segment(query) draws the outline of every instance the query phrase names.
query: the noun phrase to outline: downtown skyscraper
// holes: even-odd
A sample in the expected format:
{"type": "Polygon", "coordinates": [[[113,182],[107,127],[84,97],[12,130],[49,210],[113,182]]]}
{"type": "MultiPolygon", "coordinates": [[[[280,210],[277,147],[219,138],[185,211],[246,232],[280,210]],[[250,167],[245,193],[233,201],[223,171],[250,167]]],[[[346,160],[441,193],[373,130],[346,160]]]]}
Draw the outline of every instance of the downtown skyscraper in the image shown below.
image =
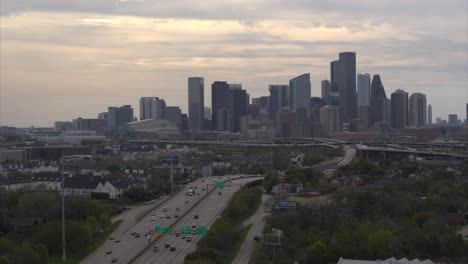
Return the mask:
{"type": "Polygon", "coordinates": [[[165,117],[166,104],[164,100],[159,98],[160,97],[141,97],[140,100],[140,120],[151,119],[161,119],[165,117]]]}
{"type": "Polygon", "coordinates": [[[423,127],[427,125],[427,104],[426,95],[421,93],[412,93],[409,99],[409,125],[413,127],[423,127]]]}
{"type": "Polygon", "coordinates": [[[228,119],[229,121],[229,84],[224,81],[216,81],[211,85],[212,114],[212,129],[214,130],[227,131],[229,128],[228,119]]]}
{"type": "Polygon", "coordinates": [[[339,61],[338,60],[330,62],[330,83],[331,87],[330,100],[330,104],[338,106],[339,104],[339,88],[338,84],[339,72],[339,61]]]}
{"type": "Polygon", "coordinates": [[[270,117],[274,119],[276,115],[277,112],[289,104],[288,93],[289,86],[287,85],[269,85],[269,90],[270,94],[269,99],[269,111],[270,117]]]}
{"type": "Polygon", "coordinates": [[[352,52],[343,52],[339,54],[338,80],[340,121],[344,123],[348,123],[353,119],[357,118],[357,106],[356,83],[356,53],[352,52]]]}
{"type": "Polygon", "coordinates": [[[370,75],[367,73],[358,73],[357,78],[357,103],[358,107],[361,106],[369,106],[370,102],[370,75]]]}
{"type": "Polygon", "coordinates": [[[380,75],[377,74],[373,76],[371,86],[370,109],[369,108],[370,116],[369,125],[372,126],[378,122],[382,123],[387,122],[387,118],[388,114],[387,115],[388,107],[387,109],[388,100],[386,96],[385,90],[381,80],[380,75]]]}
{"type": "Polygon", "coordinates": [[[188,107],[189,129],[192,131],[198,131],[203,130],[204,118],[204,79],[201,77],[188,77],[188,107]]]}
{"type": "Polygon", "coordinates": [[[298,109],[302,109],[303,112],[304,108],[308,117],[309,113],[309,107],[311,95],[311,90],[310,73],[305,74],[301,75],[294,78],[289,81],[289,106],[291,111],[297,112],[298,109]]]}
{"type": "Polygon", "coordinates": [[[392,128],[400,128],[398,129],[405,128],[408,124],[408,93],[402,90],[396,90],[395,92],[391,94],[391,124],[392,128]]]}

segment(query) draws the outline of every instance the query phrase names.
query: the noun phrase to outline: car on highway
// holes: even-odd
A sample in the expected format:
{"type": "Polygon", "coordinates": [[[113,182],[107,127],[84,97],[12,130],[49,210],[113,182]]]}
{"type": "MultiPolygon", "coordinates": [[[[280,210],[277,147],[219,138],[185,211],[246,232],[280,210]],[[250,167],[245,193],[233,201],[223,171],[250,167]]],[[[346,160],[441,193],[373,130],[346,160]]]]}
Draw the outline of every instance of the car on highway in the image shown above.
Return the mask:
{"type": "Polygon", "coordinates": [[[167,214],[166,218],[169,219],[171,218],[171,215],[169,214],[167,214]]]}
{"type": "Polygon", "coordinates": [[[151,216],[150,219],[150,221],[155,221],[155,217],[153,216],[151,216]]]}
{"type": "Polygon", "coordinates": [[[197,227],[196,224],[192,224],[192,228],[195,229],[197,227]]]}
{"type": "Polygon", "coordinates": [[[115,237],[111,236],[110,235],[109,240],[114,240],[114,238],[115,237]]]}
{"type": "Polygon", "coordinates": [[[186,239],[187,243],[188,242],[192,241],[192,236],[188,235],[186,239]]]}
{"type": "Polygon", "coordinates": [[[106,254],[109,254],[107,255],[112,254],[112,250],[108,250],[107,252],[106,250],[106,254]]]}
{"type": "Polygon", "coordinates": [[[186,237],[187,236],[183,235],[182,234],[181,239],[185,239],[186,237]]]}
{"type": "Polygon", "coordinates": [[[199,215],[195,215],[194,218],[194,219],[198,219],[199,217],[199,215]]]}
{"type": "Polygon", "coordinates": [[[169,248],[170,246],[170,244],[166,243],[165,246],[165,248],[169,248]]]}
{"type": "Polygon", "coordinates": [[[117,262],[117,258],[112,258],[111,262],[113,263],[117,262]]]}
{"type": "Polygon", "coordinates": [[[175,251],[176,249],[176,247],[175,246],[171,246],[170,249],[170,251],[175,251]]]}
{"type": "Polygon", "coordinates": [[[163,208],[163,212],[167,212],[169,210],[167,208],[163,208]]]}
{"type": "Polygon", "coordinates": [[[202,188],[203,191],[205,191],[205,188],[202,188]]]}
{"type": "Polygon", "coordinates": [[[153,249],[154,252],[157,252],[159,250],[158,246],[154,246],[153,249]]]}
{"type": "Polygon", "coordinates": [[[188,203],[190,201],[186,200],[185,203],[188,203]]]}
{"type": "Polygon", "coordinates": [[[120,239],[116,239],[115,242],[115,243],[119,243],[120,241],[120,239]]]}
{"type": "Polygon", "coordinates": [[[179,216],[180,215],[176,214],[175,213],[174,218],[178,218],[179,216]]]}
{"type": "Polygon", "coordinates": [[[136,233],[135,236],[135,238],[139,238],[140,237],[140,233],[136,233]]]}
{"type": "Polygon", "coordinates": [[[160,218],[165,218],[165,216],[166,215],[162,214],[161,213],[160,218]]]}
{"type": "Polygon", "coordinates": [[[176,211],[180,211],[180,208],[176,208],[176,211]]]}
{"type": "Polygon", "coordinates": [[[222,195],[222,193],[220,192],[218,192],[218,195],[222,195]]]}

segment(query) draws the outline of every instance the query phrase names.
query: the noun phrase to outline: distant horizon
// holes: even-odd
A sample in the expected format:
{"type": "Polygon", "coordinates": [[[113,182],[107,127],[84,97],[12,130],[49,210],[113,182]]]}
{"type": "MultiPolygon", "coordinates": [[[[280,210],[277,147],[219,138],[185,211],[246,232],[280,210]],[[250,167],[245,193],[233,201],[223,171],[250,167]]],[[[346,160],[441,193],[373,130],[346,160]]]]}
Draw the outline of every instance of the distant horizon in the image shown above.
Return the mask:
{"type": "Polygon", "coordinates": [[[387,96],[399,88],[411,94],[417,92],[426,94],[428,103],[433,106],[433,121],[437,118],[448,119],[448,114],[457,114],[460,120],[465,120],[465,109],[468,99],[468,1],[460,0],[434,1],[417,0],[411,1],[397,0],[390,2],[322,0],[312,1],[239,1],[221,0],[216,2],[202,1],[197,5],[188,5],[183,1],[158,0],[134,1],[77,1],[63,2],[54,0],[30,1],[3,0],[0,5],[0,126],[34,127],[51,127],[54,121],[70,121],[76,117],[93,118],[111,106],[132,105],[136,117],[139,112],[139,98],[146,96],[163,98],[168,106],[178,106],[187,113],[187,77],[202,76],[205,81],[205,106],[211,107],[211,83],[218,80],[241,84],[251,98],[268,95],[268,84],[287,84],[289,80],[304,73],[311,73],[312,96],[320,96],[320,81],[330,78],[330,62],[338,59],[338,52],[352,51],[357,53],[356,73],[380,74],[387,96]]]}

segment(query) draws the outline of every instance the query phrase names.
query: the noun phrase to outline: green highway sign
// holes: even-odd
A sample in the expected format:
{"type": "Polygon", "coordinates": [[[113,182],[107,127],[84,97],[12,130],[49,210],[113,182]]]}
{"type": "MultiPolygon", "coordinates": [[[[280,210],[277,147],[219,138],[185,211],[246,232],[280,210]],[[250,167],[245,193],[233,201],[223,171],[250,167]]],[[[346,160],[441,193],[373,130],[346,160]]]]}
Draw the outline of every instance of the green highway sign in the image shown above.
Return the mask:
{"type": "Polygon", "coordinates": [[[169,229],[168,227],[156,226],[155,225],[154,232],[157,233],[166,234],[166,235],[169,234],[169,229]]]}
{"type": "Polygon", "coordinates": [[[216,182],[216,187],[219,188],[224,188],[225,185],[224,182],[216,182]]]}
{"type": "Polygon", "coordinates": [[[192,231],[192,228],[189,226],[185,226],[181,228],[181,234],[184,235],[190,235],[192,231]]]}
{"type": "Polygon", "coordinates": [[[196,228],[196,234],[199,235],[205,235],[207,231],[207,228],[203,226],[200,226],[196,228]]]}

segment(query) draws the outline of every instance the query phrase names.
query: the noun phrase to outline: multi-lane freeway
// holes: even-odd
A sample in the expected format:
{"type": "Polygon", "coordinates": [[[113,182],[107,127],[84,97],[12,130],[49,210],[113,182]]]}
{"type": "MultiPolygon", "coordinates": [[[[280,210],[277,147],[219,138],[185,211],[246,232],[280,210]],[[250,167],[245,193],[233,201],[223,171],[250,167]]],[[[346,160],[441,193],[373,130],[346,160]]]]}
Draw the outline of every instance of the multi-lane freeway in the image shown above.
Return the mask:
{"type": "Polygon", "coordinates": [[[198,235],[192,235],[192,241],[188,242],[172,234],[166,235],[157,239],[155,236],[150,236],[150,242],[145,235],[146,232],[153,230],[156,225],[170,228],[173,232],[183,226],[195,225],[209,227],[227,204],[233,193],[240,189],[242,185],[251,181],[260,179],[262,177],[253,177],[241,178],[238,176],[225,176],[221,178],[210,178],[197,180],[189,184],[175,195],[151,211],[131,228],[125,232],[112,235],[102,246],[82,261],[81,263],[111,263],[113,258],[119,263],[183,263],[184,256],[194,250],[196,242],[200,239],[198,235]],[[231,183],[226,183],[224,188],[219,191],[215,189],[215,181],[225,181],[230,179],[231,183]],[[177,250],[171,251],[163,246],[167,243],[173,245],[177,250]],[[186,195],[186,192],[193,188],[195,194],[191,196],[186,195]],[[154,246],[158,246],[159,252],[153,252],[154,246]],[[138,237],[131,233],[136,233],[141,236],[138,237]],[[198,219],[195,219],[195,215],[198,215],[198,219]]]}
{"type": "MultiPolygon", "coordinates": [[[[217,190],[211,193],[197,205],[176,224],[172,229],[175,232],[179,231],[186,226],[194,227],[199,226],[209,227],[213,224],[217,217],[227,205],[233,194],[239,190],[244,184],[257,178],[248,178],[229,181],[222,190],[217,190]],[[194,218],[198,215],[198,219],[194,218]]],[[[187,237],[177,236],[173,234],[161,236],[150,248],[132,263],[143,264],[156,263],[160,264],[169,263],[183,263],[186,255],[196,249],[196,243],[201,239],[202,235],[191,235],[192,240],[187,242],[187,237]],[[175,247],[175,251],[171,251],[170,248],[165,248],[166,244],[172,247],[175,247]],[[155,247],[157,247],[157,251],[154,251],[155,247]]],[[[175,208],[170,208],[172,212],[175,208]]]]}

